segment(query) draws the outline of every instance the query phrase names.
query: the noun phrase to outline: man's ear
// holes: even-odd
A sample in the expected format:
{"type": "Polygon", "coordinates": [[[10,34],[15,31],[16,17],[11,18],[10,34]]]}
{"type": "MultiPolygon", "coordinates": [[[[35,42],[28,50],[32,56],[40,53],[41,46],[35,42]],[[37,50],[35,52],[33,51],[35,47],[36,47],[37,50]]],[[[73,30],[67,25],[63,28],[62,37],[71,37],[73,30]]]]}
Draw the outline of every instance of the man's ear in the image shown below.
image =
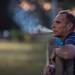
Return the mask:
{"type": "Polygon", "coordinates": [[[70,30],[71,30],[73,26],[73,24],[72,23],[68,23],[67,27],[69,31],[70,30]]]}

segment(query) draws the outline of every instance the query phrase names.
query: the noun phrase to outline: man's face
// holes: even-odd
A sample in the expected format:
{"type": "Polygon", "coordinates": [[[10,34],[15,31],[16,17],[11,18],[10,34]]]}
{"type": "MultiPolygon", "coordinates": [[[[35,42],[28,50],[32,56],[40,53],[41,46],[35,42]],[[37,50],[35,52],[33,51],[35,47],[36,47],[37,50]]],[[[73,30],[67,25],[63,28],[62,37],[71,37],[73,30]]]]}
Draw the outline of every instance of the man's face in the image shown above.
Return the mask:
{"type": "Polygon", "coordinates": [[[32,4],[26,1],[22,1],[20,5],[21,8],[27,11],[30,10],[32,11],[36,9],[36,8],[35,4],[32,4]]]}
{"type": "Polygon", "coordinates": [[[51,4],[48,2],[45,3],[44,2],[42,6],[43,8],[47,13],[48,10],[49,12],[51,8],[51,4]]]}
{"type": "Polygon", "coordinates": [[[56,36],[60,36],[67,31],[66,26],[67,28],[66,24],[67,26],[67,19],[65,14],[58,14],[53,21],[52,28],[52,29],[54,32],[56,36]]]}

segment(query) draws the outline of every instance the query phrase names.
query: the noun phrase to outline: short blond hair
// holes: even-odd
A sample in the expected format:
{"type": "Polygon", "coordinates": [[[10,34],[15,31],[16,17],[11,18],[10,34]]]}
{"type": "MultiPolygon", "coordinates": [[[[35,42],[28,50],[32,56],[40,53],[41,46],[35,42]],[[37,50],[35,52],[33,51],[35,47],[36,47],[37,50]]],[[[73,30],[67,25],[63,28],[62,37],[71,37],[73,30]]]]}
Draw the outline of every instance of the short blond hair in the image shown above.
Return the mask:
{"type": "Polygon", "coordinates": [[[67,19],[69,19],[67,20],[73,24],[73,28],[75,28],[75,16],[69,11],[71,10],[61,10],[63,11],[59,11],[58,14],[65,14],[67,19]]]}

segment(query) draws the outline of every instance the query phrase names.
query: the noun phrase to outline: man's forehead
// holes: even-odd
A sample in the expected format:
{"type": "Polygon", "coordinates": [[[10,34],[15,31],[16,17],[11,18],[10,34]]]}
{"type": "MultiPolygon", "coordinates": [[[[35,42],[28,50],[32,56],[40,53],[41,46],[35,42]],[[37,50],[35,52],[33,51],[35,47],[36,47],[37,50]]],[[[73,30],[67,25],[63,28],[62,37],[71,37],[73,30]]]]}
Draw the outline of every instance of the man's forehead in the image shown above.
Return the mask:
{"type": "Polygon", "coordinates": [[[58,20],[67,21],[66,14],[59,14],[55,17],[54,21],[58,20]]]}

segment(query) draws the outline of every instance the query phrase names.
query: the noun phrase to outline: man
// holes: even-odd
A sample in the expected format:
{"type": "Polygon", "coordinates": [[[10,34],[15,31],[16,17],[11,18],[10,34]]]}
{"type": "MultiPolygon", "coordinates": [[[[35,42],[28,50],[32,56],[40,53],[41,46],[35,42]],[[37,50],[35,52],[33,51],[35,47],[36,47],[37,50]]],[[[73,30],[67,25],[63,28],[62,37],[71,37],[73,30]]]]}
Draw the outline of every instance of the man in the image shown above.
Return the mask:
{"type": "Polygon", "coordinates": [[[48,22],[47,27],[49,27],[50,29],[51,25],[51,21],[52,23],[51,18],[53,16],[50,15],[51,7],[50,1],[48,0],[49,1],[44,1],[41,5],[41,6],[46,17],[48,22]]]}
{"type": "MultiPolygon", "coordinates": [[[[58,38],[62,39],[63,43],[63,46],[59,46],[59,48],[57,45],[57,47],[53,49],[53,55],[52,53],[53,56],[49,59],[54,62],[55,62],[56,66],[56,70],[55,75],[74,75],[74,69],[75,65],[74,65],[75,51],[75,34],[74,30],[75,26],[75,18],[72,14],[67,11],[60,11],[57,15],[53,21],[52,27],[52,31],[53,30],[55,35],[53,36],[56,37],[60,37],[58,38]]],[[[44,75],[51,75],[49,73],[49,69],[50,69],[49,65],[45,68],[44,73],[44,75]]],[[[50,46],[51,45],[55,44],[55,40],[53,37],[50,42],[50,46]]]]}

